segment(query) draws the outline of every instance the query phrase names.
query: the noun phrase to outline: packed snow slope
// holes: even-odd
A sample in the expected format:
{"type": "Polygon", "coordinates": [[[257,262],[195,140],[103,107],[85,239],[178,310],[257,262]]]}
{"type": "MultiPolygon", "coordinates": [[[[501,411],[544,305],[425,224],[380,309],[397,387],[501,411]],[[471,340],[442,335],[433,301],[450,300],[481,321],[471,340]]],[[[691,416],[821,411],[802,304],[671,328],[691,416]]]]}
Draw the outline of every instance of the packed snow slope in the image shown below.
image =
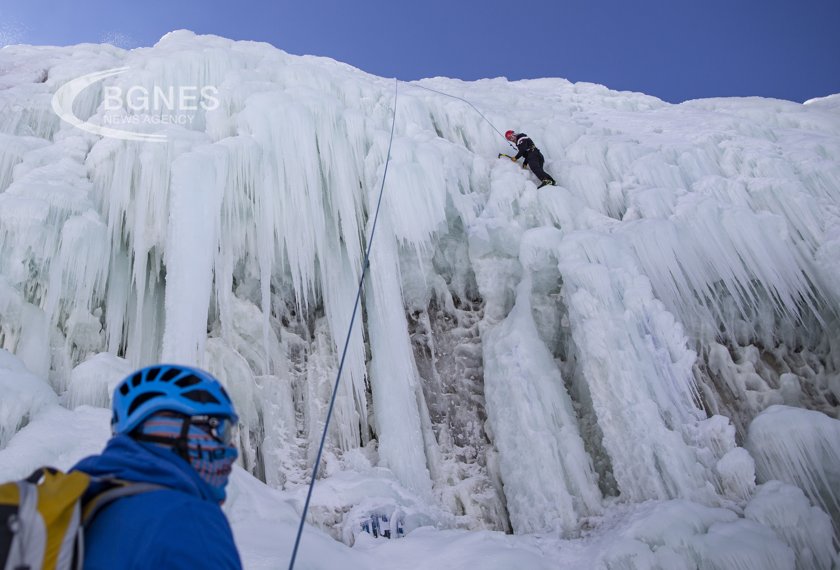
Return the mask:
{"type": "MultiPolygon", "coordinates": [[[[50,455],[24,453],[27,430],[97,417],[87,406],[108,408],[112,386],[134,367],[164,360],[205,366],[229,387],[242,418],[242,467],[270,486],[299,498],[311,470],[349,322],[385,165],[394,106],[397,120],[381,211],[363,294],[363,318],[355,321],[310,521],[346,544],[360,544],[361,523],[383,513],[407,533],[424,526],[582,539],[622,509],[651,511],[623,529],[606,567],[822,568],[833,563],[840,524],[840,114],[836,96],[803,104],[758,98],[698,100],[672,105],[649,96],[559,79],[462,81],[439,78],[399,84],[324,58],[292,56],[270,46],[179,31],[150,47],[126,51],[105,45],[58,47],[7,46],[0,51],[0,349],[0,454],[6,453],[1,475],[16,476],[50,455]],[[216,108],[191,111],[186,122],[143,114],[131,129],[167,136],[161,144],[93,135],[58,119],[52,95],[70,79],[123,66],[128,70],[81,91],[72,109],[89,124],[108,124],[105,88],[210,87],[219,94],[216,108]],[[559,186],[537,189],[535,176],[497,155],[511,150],[496,129],[529,133],[559,186]]],[[[519,562],[545,551],[528,545],[519,562]]]]}

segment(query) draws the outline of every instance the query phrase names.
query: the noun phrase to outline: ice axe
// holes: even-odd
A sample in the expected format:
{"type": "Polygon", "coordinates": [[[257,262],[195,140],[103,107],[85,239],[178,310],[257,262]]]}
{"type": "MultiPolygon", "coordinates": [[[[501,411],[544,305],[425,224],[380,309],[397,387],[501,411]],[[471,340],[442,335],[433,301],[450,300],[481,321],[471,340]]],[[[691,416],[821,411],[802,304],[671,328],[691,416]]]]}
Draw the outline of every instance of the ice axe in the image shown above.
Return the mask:
{"type": "MultiPolygon", "coordinates": [[[[517,162],[517,159],[514,157],[504,153],[499,153],[497,157],[498,158],[506,157],[515,163],[517,162]]],[[[523,164],[521,165],[522,169],[527,169],[527,164],[523,164]]]]}

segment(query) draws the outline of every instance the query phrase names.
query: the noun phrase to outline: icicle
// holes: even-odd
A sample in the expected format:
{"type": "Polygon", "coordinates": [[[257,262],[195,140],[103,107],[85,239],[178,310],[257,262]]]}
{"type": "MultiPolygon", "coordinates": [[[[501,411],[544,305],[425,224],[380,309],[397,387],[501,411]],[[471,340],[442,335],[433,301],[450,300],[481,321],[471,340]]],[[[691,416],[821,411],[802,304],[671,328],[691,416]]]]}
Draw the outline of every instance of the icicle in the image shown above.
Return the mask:
{"type": "Polygon", "coordinates": [[[619,244],[604,236],[580,233],[571,235],[561,243],[557,256],[564,285],[572,338],[603,437],[603,443],[612,463],[614,475],[622,495],[634,500],[685,497],[707,502],[712,496],[706,482],[714,477],[701,467],[699,450],[691,447],[691,429],[703,416],[696,403],[696,391],[691,371],[695,356],[686,346],[681,328],[652,296],[649,285],[619,244]]]}
{"type": "Polygon", "coordinates": [[[198,365],[202,364],[206,335],[207,318],[211,292],[213,261],[219,234],[219,215],[223,192],[222,184],[225,179],[226,154],[216,147],[207,147],[181,157],[173,165],[171,210],[165,257],[166,267],[166,326],[163,339],[162,357],[164,361],[198,365]]]}
{"type": "Polygon", "coordinates": [[[757,214],[745,208],[739,211],[732,207],[724,209],[710,200],[688,195],[676,205],[676,215],[667,221],[650,219],[622,227],[619,231],[632,245],[659,298],[687,325],[692,336],[705,342],[722,328],[729,338],[737,338],[734,317],[756,323],[756,330],[751,331],[751,337],[765,339],[772,334],[755,315],[759,306],[769,301],[778,313],[796,323],[800,318],[800,310],[819,311],[812,295],[812,285],[802,272],[809,264],[787,237],[782,218],[763,214],[757,214]],[[725,302],[733,300],[738,311],[733,315],[726,314],[725,302]]]}
{"type": "Polygon", "coordinates": [[[488,421],[492,429],[492,439],[500,454],[501,473],[513,530],[517,533],[541,532],[558,526],[567,533],[577,529],[579,517],[600,512],[601,498],[591,460],[584,448],[570,399],[563,384],[563,379],[551,355],[539,337],[531,315],[530,293],[531,277],[526,277],[518,286],[515,307],[504,321],[486,334],[484,339],[485,379],[488,421]]]}
{"type": "Polygon", "coordinates": [[[419,409],[417,404],[415,386],[417,375],[402,307],[395,247],[390,232],[390,220],[385,216],[379,219],[381,236],[371,254],[370,288],[365,296],[371,347],[371,378],[375,425],[379,443],[378,450],[381,464],[390,468],[401,482],[408,488],[422,496],[431,497],[431,481],[426,462],[419,409]]]}

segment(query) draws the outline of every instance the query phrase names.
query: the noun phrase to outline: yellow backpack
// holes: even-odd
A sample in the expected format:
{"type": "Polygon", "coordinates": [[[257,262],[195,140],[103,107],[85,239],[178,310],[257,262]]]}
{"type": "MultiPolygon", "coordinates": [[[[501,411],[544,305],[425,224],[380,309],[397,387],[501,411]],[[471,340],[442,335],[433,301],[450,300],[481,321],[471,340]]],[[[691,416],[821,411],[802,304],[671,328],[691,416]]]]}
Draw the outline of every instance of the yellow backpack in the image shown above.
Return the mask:
{"type": "Polygon", "coordinates": [[[73,570],[82,568],[84,557],[84,543],[83,528],[102,507],[119,498],[162,488],[157,485],[129,482],[111,478],[95,478],[78,470],[67,473],[48,467],[37,470],[25,479],[0,485],[0,570],[73,570]],[[93,482],[101,483],[104,490],[83,504],[83,496],[93,482]]]}

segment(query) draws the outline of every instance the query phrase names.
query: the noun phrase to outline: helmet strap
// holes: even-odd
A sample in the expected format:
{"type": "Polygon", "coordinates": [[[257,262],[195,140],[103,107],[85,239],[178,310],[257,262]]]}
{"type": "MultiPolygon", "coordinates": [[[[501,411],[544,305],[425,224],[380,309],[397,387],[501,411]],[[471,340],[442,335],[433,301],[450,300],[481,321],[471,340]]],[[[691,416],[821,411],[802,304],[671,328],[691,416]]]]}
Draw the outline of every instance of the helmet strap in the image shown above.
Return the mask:
{"type": "Polygon", "coordinates": [[[188,443],[188,434],[191,424],[191,417],[185,416],[182,425],[180,435],[175,441],[175,450],[183,459],[189,462],[188,443]]]}

